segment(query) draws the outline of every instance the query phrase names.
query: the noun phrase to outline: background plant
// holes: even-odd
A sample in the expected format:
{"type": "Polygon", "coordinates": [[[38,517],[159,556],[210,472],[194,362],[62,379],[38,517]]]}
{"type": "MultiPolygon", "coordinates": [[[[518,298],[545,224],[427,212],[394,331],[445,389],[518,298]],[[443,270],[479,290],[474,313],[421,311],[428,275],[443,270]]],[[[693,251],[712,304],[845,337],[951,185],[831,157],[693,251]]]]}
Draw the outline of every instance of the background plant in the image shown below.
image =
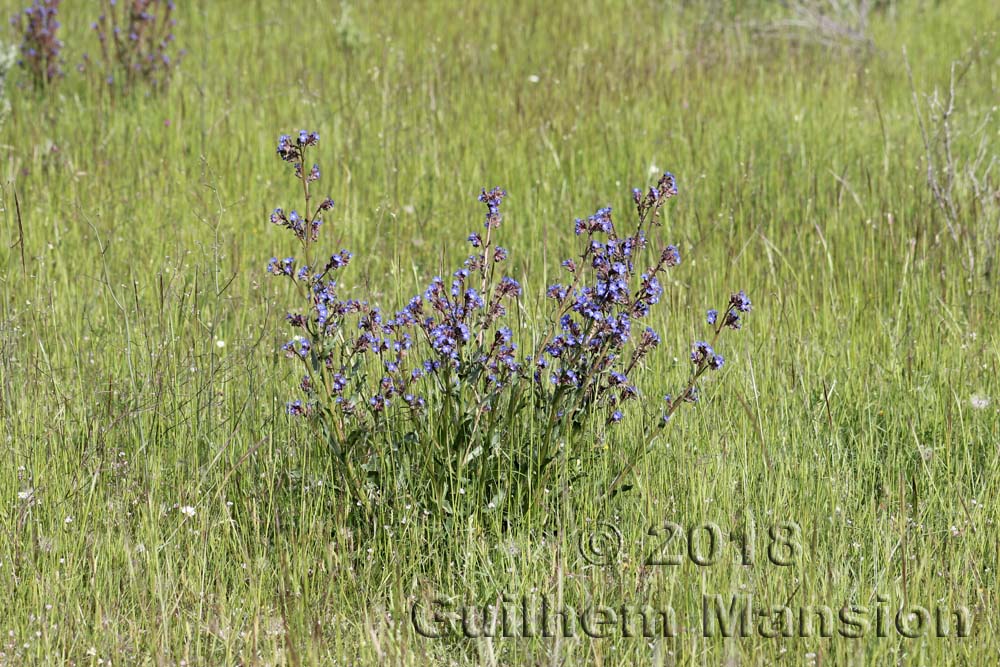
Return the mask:
{"type": "MultiPolygon", "coordinates": [[[[927,187],[933,196],[936,209],[952,239],[958,242],[961,236],[967,245],[984,243],[991,249],[986,269],[990,273],[996,257],[995,242],[1000,236],[1000,187],[993,172],[1000,158],[989,135],[995,124],[995,105],[979,109],[962,105],[959,99],[961,82],[975,62],[979,50],[973,46],[964,58],[951,62],[946,89],[937,88],[926,94],[919,93],[904,49],[903,54],[913,98],[913,113],[923,144],[927,187]],[[969,209],[977,211],[979,217],[994,220],[997,234],[987,234],[982,238],[971,237],[962,227],[969,209]]],[[[970,271],[974,270],[975,256],[970,247],[967,261],[970,271]]]]}
{"type": "Polygon", "coordinates": [[[869,22],[872,11],[876,6],[892,5],[892,0],[885,2],[873,2],[869,0],[787,0],[779,4],[783,10],[782,15],[770,22],[753,25],[755,31],[765,36],[816,43],[828,48],[845,48],[868,52],[875,47],[869,32],[869,22]]]}
{"type": "Polygon", "coordinates": [[[155,90],[165,88],[169,83],[175,69],[184,55],[184,51],[176,51],[174,31],[176,23],[174,16],[176,6],[172,0],[102,0],[103,12],[91,26],[100,43],[100,61],[92,64],[88,55],[84,54],[84,70],[89,65],[103,74],[107,83],[128,91],[141,81],[155,90]]]}
{"type": "Polygon", "coordinates": [[[21,40],[18,64],[26,70],[33,84],[40,88],[50,85],[63,75],[60,55],[63,45],[58,36],[60,26],[59,15],[60,0],[35,0],[33,4],[11,18],[11,24],[21,40]]]}

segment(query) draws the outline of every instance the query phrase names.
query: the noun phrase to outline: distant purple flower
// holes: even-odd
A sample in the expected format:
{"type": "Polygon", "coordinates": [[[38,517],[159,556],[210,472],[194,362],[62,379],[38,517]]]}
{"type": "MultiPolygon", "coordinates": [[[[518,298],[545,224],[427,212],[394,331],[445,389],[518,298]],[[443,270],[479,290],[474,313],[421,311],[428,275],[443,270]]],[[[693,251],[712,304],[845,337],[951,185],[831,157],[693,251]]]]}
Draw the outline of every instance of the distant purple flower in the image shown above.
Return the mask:
{"type": "MultiPolygon", "coordinates": [[[[123,90],[129,90],[139,81],[143,81],[155,89],[166,87],[177,65],[187,53],[182,49],[173,57],[170,52],[174,47],[175,3],[161,0],[131,0],[127,9],[117,12],[115,1],[110,2],[110,11],[102,14],[91,25],[92,30],[96,33],[100,44],[100,63],[109,84],[120,82],[123,90]],[[121,73],[116,78],[115,72],[121,73]]],[[[90,61],[85,59],[84,68],[90,61]]]]}
{"type": "Polygon", "coordinates": [[[706,316],[706,320],[709,325],[713,325],[716,323],[718,315],[718,310],[714,309],[708,309],[706,316]]]}
{"type": "Polygon", "coordinates": [[[57,19],[60,0],[35,0],[32,4],[20,13],[12,17],[10,22],[21,38],[18,64],[28,71],[35,86],[41,87],[51,84],[63,76],[60,55],[64,43],[57,37],[61,22],[57,19]]]}
{"type": "Polygon", "coordinates": [[[499,227],[502,221],[502,217],[499,210],[501,204],[507,193],[498,186],[489,191],[483,189],[479,197],[479,201],[483,202],[487,207],[488,211],[486,216],[485,227],[489,229],[499,227]]]}

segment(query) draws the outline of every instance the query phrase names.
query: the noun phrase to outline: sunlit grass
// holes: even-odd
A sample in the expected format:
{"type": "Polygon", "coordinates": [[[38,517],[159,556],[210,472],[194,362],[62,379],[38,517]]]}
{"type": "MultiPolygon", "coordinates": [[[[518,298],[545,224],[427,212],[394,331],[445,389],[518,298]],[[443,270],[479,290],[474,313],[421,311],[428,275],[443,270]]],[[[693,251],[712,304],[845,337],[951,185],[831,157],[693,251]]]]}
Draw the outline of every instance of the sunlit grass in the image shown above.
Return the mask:
{"type": "Polygon", "coordinates": [[[476,7],[462,2],[356,4],[348,14],[318,2],[185,2],[176,34],[190,53],[166,95],[111,100],[72,71],[83,52],[94,47],[86,9],[64,2],[67,78],[45,95],[9,85],[12,111],[0,129],[2,192],[0,220],[0,424],[6,456],[0,482],[1,663],[124,664],[613,664],[987,664],[996,653],[1000,404],[997,272],[998,204],[979,205],[962,189],[962,235],[953,240],[930,192],[902,54],[905,45],[920,94],[947,86],[951,60],[973,61],[958,90],[956,156],[964,164],[982,140],[997,155],[997,11],[989,1],[901,2],[872,17],[873,52],[854,52],[756,36],[749,25],[756,11],[592,2],[476,7]],[[726,367],[639,466],[631,492],[602,507],[593,498],[636,451],[639,424],[628,419],[571,491],[564,516],[517,525],[453,524],[428,505],[380,517],[373,537],[347,532],[328,454],[283,412],[295,392],[294,369],[279,357],[287,295],[263,274],[269,256],[290,254],[291,244],[267,223],[267,213],[296,195],[273,153],[276,134],[301,126],[323,135],[324,187],[337,202],[326,243],[356,253],[346,287],[392,308],[466,255],[465,234],[480,221],[479,187],[503,185],[512,274],[539,295],[571,248],[572,220],[603,205],[627,206],[629,188],[648,184],[654,167],[677,173],[682,193],[667,213],[664,241],[679,243],[686,262],[670,274],[664,343],[639,382],[650,397],[678,391],[705,309],[744,286],[755,301],[752,322],[728,343],[726,367]],[[687,630],[674,639],[426,639],[416,635],[409,616],[414,601],[442,596],[480,605],[543,593],[583,605],[671,605],[687,630]],[[761,605],[872,604],[878,593],[899,604],[968,606],[976,615],[969,638],[705,639],[701,632],[702,595],[753,592],[761,605]],[[642,567],[661,540],[647,532],[665,521],[742,529],[751,519],[759,532],[756,565],[694,565],[642,567]],[[785,519],[802,525],[803,556],[790,568],[766,562],[767,528],[785,519]],[[625,539],[622,557],[594,566],[579,554],[579,539],[601,523],[616,524],[625,539]]]}

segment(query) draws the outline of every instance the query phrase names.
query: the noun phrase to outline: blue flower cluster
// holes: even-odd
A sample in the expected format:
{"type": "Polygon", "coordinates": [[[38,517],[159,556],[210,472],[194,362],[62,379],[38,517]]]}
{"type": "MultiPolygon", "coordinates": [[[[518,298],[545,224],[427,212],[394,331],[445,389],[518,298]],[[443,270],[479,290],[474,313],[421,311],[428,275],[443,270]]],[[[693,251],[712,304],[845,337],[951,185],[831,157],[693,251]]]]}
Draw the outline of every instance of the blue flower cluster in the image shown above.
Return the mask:
{"type": "Polygon", "coordinates": [[[709,309],[706,314],[706,321],[714,329],[713,342],[694,341],[690,355],[692,370],[689,381],[679,401],[674,401],[670,395],[665,396],[666,408],[661,417],[661,424],[666,425],[674,411],[683,403],[697,403],[699,399],[697,382],[706,370],[717,371],[724,367],[725,359],[713,349],[725,328],[737,330],[741,328],[741,315],[751,312],[752,304],[743,290],[731,295],[724,319],[720,322],[718,309],[709,309]]]}
{"type": "Polygon", "coordinates": [[[34,84],[39,87],[49,85],[62,76],[60,53],[64,43],[57,36],[60,25],[58,18],[59,0],[35,0],[33,4],[11,18],[11,24],[21,37],[22,41],[19,48],[19,65],[28,71],[34,84]]]}
{"type": "MultiPolygon", "coordinates": [[[[304,362],[307,375],[301,384],[308,401],[291,401],[287,412],[298,417],[323,413],[338,421],[342,429],[349,417],[358,425],[369,423],[396,404],[415,417],[427,408],[426,385],[429,378],[433,382],[469,381],[475,376],[478,388],[487,393],[502,390],[521,369],[511,328],[497,324],[507,315],[509,304],[523,293],[518,281],[499,272],[508,252],[495,244],[493,233],[502,223],[500,207],[506,193],[497,189],[482,192],[479,198],[487,207],[486,232],[469,236],[474,252],[447,281],[437,276],[422,294],[413,297],[405,307],[390,316],[366,302],[339,297],[336,275],[350,263],[351,255],[346,249],[330,256],[328,261],[314,265],[308,258],[300,264],[294,257],[270,258],[266,272],[296,282],[308,299],[307,310],[287,314],[286,321],[303,332],[281,348],[288,357],[304,362]]],[[[280,135],[277,146],[278,157],[292,165],[295,176],[302,184],[307,214],[274,209],[269,221],[292,232],[309,257],[322,225],[322,214],[334,208],[328,197],[313,209],[309,186],[320,178],[320,167],[314,164],[307,173],[303,167],[308,152],[319,143],[319,133],[303,130],[296,136],[280,135]]]]}
{"type": "Polygon", "coordinates": [[[577,413],[601,404],[608,409],[608,424],[622,420],[621,405],[638,397],[639,392],[629,376],[661,341],[659,334],[651,327],[640,324],[660,301],[663,291],[660,278],[666,270],[680,264],[680,253],[674,245],[667,245],[654,255],[653,261],[643,264],[650,242],[648,237],[651,227],[658,225],[661,206],[678,193],[673,174],[667,173],[646,194],[635,189],[636,223],[630,233],[622,234],[616,226],[610,207],[602,208],[588,218],[575,220],[574,232],[585,240],[581,256],[563,261],[562,265],[570,276],[568,282],[550,285],[546,295],[556,302],[556,330],[533,358],[534,380],[542,385],[546,380],[557,389],[545,399],[557,404],[561,396],[572,395],[571,408],[577,413]]]}

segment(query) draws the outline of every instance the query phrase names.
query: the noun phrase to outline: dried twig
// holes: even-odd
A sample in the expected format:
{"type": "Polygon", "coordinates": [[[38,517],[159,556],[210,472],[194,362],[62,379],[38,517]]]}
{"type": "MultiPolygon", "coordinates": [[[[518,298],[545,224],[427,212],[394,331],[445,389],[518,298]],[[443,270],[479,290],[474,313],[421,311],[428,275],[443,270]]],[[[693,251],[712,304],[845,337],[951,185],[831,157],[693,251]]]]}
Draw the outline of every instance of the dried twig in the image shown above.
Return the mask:
{"type": "Polygon", "coordinates": [[[767,36],[817,43],[828,48],[844,48],[864,50],[872,50],[875,44],[869,35],[869,24],[868,20],[871,10],[871,0],[791,0],[782,3],[789,11],[790,17],[754,27],[757,33],[767,36]]]}
{"type": "MultiPolygon", "coordinates": [[[[987,112],[984,119],[972,133],[981,137],[974,152],[963,162],[955,147],[964,134],[954,124],[959,87],[974,62],[971,57],[951,63],[948,88],[945,94],[936,89],[921,101],[905,47],[903,57],[911,89],[913,107],[924,150],[927,184],[937,206],[944,217],[950,235],[956,242],[964,231],[962,224],[970,215],[964,215],[960,194],[966,194],[967,211],[979,214],[995,209],[1000,200],[1000,191],[992,184],[990,175],[998,156],[991,152],[988,128],[992,119],[992,112],[987,112]]],[[[970,249],[970,269],[973,260],[970,249]]]]}

